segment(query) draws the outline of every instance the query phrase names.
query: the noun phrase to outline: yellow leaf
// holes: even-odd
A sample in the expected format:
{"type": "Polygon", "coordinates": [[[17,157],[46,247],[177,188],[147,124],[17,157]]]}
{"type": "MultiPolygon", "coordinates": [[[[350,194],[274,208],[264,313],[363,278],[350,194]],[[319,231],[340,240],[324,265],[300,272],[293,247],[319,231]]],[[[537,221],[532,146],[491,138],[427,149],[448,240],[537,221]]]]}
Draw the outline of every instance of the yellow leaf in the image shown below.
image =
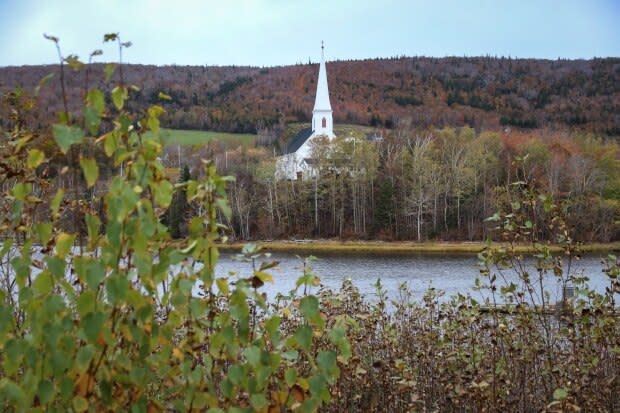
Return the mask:
{"type": "Polygon", "coordinates": [[[29,150],[28,155],[27,166],[30,168],[35,168],[39,166],[44,160],[45,156],[44,152],[38,149],[33,149],[29,150]]]}
{"type": "Polygon", "coordinates": [[[269,273],[262,271],[256,271],[254,274],[254,276],[258,277],[263,283],[266,282],[271,282],[273,281],[273,277],[269,273]]]}
{"type": "Polygon", "coordinates": [[[75,383],[75,390],[77,395],[85,397],[93,389],[94,385],[94,378],[87,373],[83,374],[79,375],[75,383]]]}

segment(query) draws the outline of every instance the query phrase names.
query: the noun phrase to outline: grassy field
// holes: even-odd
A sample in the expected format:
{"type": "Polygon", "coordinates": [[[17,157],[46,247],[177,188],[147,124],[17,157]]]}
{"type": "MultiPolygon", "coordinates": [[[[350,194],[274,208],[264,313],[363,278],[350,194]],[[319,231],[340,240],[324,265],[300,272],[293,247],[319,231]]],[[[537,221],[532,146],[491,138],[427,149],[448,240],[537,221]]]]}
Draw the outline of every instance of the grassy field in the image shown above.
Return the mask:
{"type": "Polygon", "coordinates": [[[216,140],[220,142],[226,147],[232,148],[240,146],[253,146],[256,139],[256,135],[250,134],[242,134],[219,132],[209,131],[189,130],[162,129],[162,139],[166,144],[177,145],[203,145],[210,141],[216,140]]]}
{"type": "MultiPolygon", "coordinates": [[[[256,135],[252,134],[244,134],[194,130],[162,129],[162,138],[165,144],[174,145],[203,145],[210,141],[219,141],[227,148],[235,148],[239,146],[254,146],[256,139],[256,135]]],[[[364,134],[374,131],[374,128],[358,125],[338,124],[334,126],[334,131],[337,136],[347,136],[353,133],[360,133],[364,134]]],[[[293,123],[288,125],[289,129],[289,136],[293,136],[300,130],[305,127],[309,127],[311,124],[299,123],[293,123]]]]}
{"type": "MultiPolygon", "coordinates": [[[[363,134],[370,133],[376,130],[376,128],[360,125],[346,124],[334,123],[334,132],[336,136],[348,136],[353,133],[358,134],[363,134]]],[[[289,136],[293,136],[302,129],[305,128],[310,127],[311,123],[290,123],[287,125],[289,136]]]]}

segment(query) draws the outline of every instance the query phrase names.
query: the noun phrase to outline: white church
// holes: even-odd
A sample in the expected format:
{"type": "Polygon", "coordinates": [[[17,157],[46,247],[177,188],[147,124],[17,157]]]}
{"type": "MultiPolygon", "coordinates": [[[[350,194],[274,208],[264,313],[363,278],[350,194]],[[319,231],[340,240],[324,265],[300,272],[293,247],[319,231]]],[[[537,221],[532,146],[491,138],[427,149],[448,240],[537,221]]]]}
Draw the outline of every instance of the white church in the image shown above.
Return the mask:
{"type": "Polygon", "coordinates": [[[283,155],[277,159],[276,174],[278,178],[285,179],[295,179],[300,176],[308,176],[313,174],[311,154],[311,143],[313,139],[318,136],[327,136],[331,141],[335,136],[333,130],[333,118],[329,95],[327,77],[324,56],[324,46],[322,45],[317,87],[311,127],[301,130],[293,139],[289,141],[283,155]]]}

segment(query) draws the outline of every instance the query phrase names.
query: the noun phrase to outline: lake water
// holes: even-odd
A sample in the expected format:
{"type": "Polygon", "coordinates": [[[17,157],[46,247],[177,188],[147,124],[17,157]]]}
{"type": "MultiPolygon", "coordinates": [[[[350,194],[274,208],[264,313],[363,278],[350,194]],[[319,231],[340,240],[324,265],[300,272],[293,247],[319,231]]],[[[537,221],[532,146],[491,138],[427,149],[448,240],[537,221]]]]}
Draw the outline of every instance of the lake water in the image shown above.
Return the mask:
{"type": "MultiPolygon", "coordinates": [[[[372,300],[376,298],[375,285],[379,278],[391,299],[397,298],[399,286],[404,283],[413,291],[415,298],[420,298],[429,287],[445,291],[445,298],[458,293],[480,299],[482,293],[473,289],[476,277],[480,275],[477,256],[469,254],[386,254],[348,254],[323,254],[309,264],[315,273],[320,278],[321,284],[334,290],[339,289],[345,279],[351,278],[355,286],[367,297],[372,300]]],[[[286,253],[273,253],[270,258],[262,261],[276,260],[280,262],[279,267],[267,271],[273,275],[274,281],[261,288],[271,299],[278,293],[285,294],[294,289],[297,278],[303,274],[303,261],[294,254],[286,253]]],[[[602,293],[608,285],[607,276],[602,272],[601,255],[588,255],[572,263],[571,274],[587,275],[590,279],[589,286],[602,293]]],[[[238,273],[240,277],[248,277],[252,274],[251,263],[235,260],[233,255],[223,255],[216,269],[221,276],[229,272],[238,273]]],[[[546,276],[545,286],[550,293],[553,303],[561,297],[561,289],[552,273],[546,276]]],[[[516,276],[512,270],[502,272],[508,280],[515,280],[516,276]]]]}

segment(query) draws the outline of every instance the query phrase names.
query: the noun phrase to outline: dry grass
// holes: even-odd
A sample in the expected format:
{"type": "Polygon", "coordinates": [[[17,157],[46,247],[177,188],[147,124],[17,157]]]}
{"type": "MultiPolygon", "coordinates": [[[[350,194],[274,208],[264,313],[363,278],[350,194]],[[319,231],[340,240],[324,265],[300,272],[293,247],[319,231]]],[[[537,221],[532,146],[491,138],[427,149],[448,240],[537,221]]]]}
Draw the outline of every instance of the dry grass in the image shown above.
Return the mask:
{"type": "MultiPolygon", "coordinates": [[[[421,243],[411,242],[352,241],[326,240],[279,240],[275,241],[258,241],[265,251],[325,253],[345,253],[349,252],[356,253],[396,254],[413,253],[445,253],[476,254],[482,251],[485,244],[481,242],[425,242],[421,243]]],[[[620,242],[612,243],[594,243],[582,245],[579,249],[583,252],[607,252],[620,251],[620,242]]],[[[243,243],[222,244],[220,248],[226,250],[237,250],[242,248],[243,243]]],[[[520,252],[531,252],[531,245],[521,245],[515,249],[520,252]]],[[[559,246],[550,245],[551,252],[559,252],[563,249],[559,246]]]]}

